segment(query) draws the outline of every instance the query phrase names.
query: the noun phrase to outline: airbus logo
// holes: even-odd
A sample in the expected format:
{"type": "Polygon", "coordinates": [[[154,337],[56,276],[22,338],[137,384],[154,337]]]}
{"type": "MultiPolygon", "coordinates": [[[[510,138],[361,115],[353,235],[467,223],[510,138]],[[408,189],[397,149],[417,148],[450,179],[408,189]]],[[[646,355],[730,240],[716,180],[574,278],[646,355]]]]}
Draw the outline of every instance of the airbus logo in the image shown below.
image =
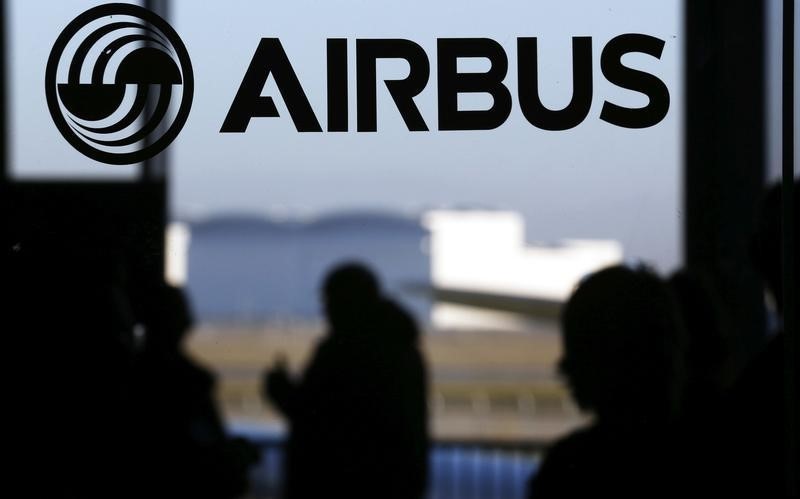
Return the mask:
{"type": "MultiPolygon", "coordinates": [[[[492,38],[437,38],[434,67],[424,47],[409,39],[355,39],[355,72],[348,67],[349,39],[333,37],[326,42],[327,82],[326,131],[350,132],[353,120],[357,133],[378,131],[377,93],[380,82],[377,70],[379,60],[395,59],[405,61],[410,69],[404,78],[383,81],[409,132],[430,131],[429,122],[414,101],[427,86],[433,70],[436,75],[438,131],[489,130],[503,126],[516,102],[528,123],[538,129],[557,132],[574,128],[586,120],[595,98],[592,37],[575,35],[572,40],[572,92],[569,103],[559,109],[548,108],[541,100],[537,37],[516,38],[516,61],[510,61],[505,48],[492,38]],[[492,104],[486,109],[458,109],[459,94],[490,95],[492,104]],[[460,72],[458,61],[463,58],[487,59],[490,68],[482,72],[460,72]],[[510,88],[506,81],[510,66],[516,63],[517,89],[510,88]],[[348,115],[351,87],[355,86],[355,121],[348,115]]],[[[194,84],[191,62],[184,44],[169,24],[149,10],[134,5],[113,3],[95,7],[78,16],[62,31],[51,51],[46,70],[46,96],[52,118],[66,140],[87,157],[109,164],[135,164],[158,154],[174,140],[186,122],[192,103],[194,84]]],[[[314,110],[279,38],[261,38],[220,127],[220,133],[245,133],[252,119],[281,117],[272,96],[263,94],[268,78],[273,79],[297,132],[323,132],[319,109],[314,110]]],[[[661,122],[668,113],[671,98],[666,84],[657,75],[628,66],[623,59],[627,54],[639,54],[660,60],[666,42],[646,34],[626,33],[614,37],[602,47],[599,67],[606,80],[617,87],[645,95],[648,104],[640,107],[629,107],[604,99],[599,119],[613,125],[633,129],[649,128],[661,122]]]]}
{"type": "Polygon", "coordinates": [[[52,119],[65,139],[81,153],[100,162],[116,165],[138,163],[158,154],[175,139],[188,118],[193,98],[194,84],[191,62],[183,42],[169,24],[151,11],[134,5],[113,3],[99,6],[82,13],[64,29],[54,44],[48,60],[45,77],[47,102],[52,119]]]}

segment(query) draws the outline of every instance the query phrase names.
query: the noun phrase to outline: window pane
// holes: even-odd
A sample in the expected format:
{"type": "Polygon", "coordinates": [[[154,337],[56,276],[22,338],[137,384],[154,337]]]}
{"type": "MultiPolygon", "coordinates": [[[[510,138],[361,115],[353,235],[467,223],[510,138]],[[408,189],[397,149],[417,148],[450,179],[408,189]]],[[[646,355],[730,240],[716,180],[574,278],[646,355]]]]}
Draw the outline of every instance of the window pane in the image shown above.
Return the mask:
{"type": "MultiPolygon", "coordinates": [[[[619,240],[627,257],[646,259],[665,271],[679,264],[680,134],[682,98],[680,5],[676,0],[644,4],[633,1],[575,1],[555,6],[521,1],[504,3],[502,10],[490,2],[409,2],[388,6],[360,2],[264,4],[260,2],[228,2],[223,10],[215,4],[184,1],[173,6],[173,20],[190,51],[197,76],[197,90],[190,120],[174,147],[173,212],[179,216],[241,211],[280,216],[306,216],[362,209],[417,213],[431,207],[478,206],[513,210],[524,216],[528,241],[554,241],[565,238],[598,238],[619,240]],[[349,133],[298,133],[272,78],[268,80],[262,95],[274,96],[280,118],[253,118],[244,134],[219,134],[220,128],[261,37],[279,37],[322,128],[326,125],[326,38],[348,38],[349,133]],[[436,39],[447,37],[489,37],[502,44],[510,64],[505,83],[511,91],[513,104],[508,121],[492,131],[437,131],[436,39]],[[356,133],[355,38],[407,38],[424,47],[432,67],[429,83],[415,100],[430,132],[409,133],[384,84],[377,84],[378,133],[356,133]],[[517,94],[516,37],[538,37],[541,100],[548,107],[559,110],[571,100],[571,37],[592,36],[594,96],[587,118],[574,129],[554,133],[532,127],[522,115],[517,94]],[[599,120],[604,101],[633,107],[646,105],[646,96],[609,83],[600,70],[601,51],[611,38],[628,32],[649,34],[666,42],[660,60],[643,54],[625,55],[625,63],[656,75],[668,85],[671,101],[668,116],[655,126],[635,131],[599,120]]],[[[405,61],[383,60],[378,63],[378,79],[402,78],[409,72],[405,61]]],[[[491,104],[487,95],[463,95],[458,104],[468,109],[491,104]]],[[[487,61],[465,60],[458,63],[462,70],[481,71],[487,61]]]]}
{"type": "MultiPolygon", "coordinates": [[[[112,166],[92,161],[74,148],[62,137],[52,120],[45,96],[45,71],[48,58],[57,36],[78,14],[95,6],[107,3],[99,0],[85,0],[47,3],[47,15],[42,15],[41,3],[19,0],[13,0],[7,3],[9,52],[10,93],[9,98],[10,117],[9,122],[10,174],[13,179],[135,179],[138,175],[139,165],[112,166]]],[[[138,4],[142,2],[123,2],[138,4]]]]}

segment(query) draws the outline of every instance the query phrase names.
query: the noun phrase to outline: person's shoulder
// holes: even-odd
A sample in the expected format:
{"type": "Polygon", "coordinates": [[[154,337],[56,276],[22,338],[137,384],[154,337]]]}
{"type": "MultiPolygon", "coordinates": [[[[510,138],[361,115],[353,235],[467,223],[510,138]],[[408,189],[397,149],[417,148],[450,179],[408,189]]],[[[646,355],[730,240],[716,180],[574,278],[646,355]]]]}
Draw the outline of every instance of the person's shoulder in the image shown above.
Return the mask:
{"type": "Polygon", "coordinates": [[[403,342],[414,343],[418,340],[419,332],[417,324],[412,314],[408,311],[400,304],[393,300],[389,299],[383,299],[379,305],[380,315],[383,325],[394,339],[403,342]]]}
{"type": "Polygon", "coordinates": [[[348,348],[347,341],[340,335],[331,332],[322,337],[314,347],[310,358],[306,366],[305,377],[307,377],[311,374],[321,370],[325,371],[332,365],[339,363],[342,357],[347,355],[348,348]]]}

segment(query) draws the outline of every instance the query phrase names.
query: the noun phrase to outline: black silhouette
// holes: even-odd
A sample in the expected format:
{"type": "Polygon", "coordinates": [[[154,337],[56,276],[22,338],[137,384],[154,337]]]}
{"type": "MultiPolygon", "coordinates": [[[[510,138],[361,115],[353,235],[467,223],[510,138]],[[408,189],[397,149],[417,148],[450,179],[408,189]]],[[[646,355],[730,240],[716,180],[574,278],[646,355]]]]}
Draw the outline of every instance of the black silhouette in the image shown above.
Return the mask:
{"type": "Polygon", "coordinates": [[[294,381],[281,362],[268,373],[265,382],[266,395],[288,419],[291,427],[286,454],[285,496],[291,499],[328,497],[412,499],[423,495],[427,481],[426,375],[422,357],[416,345],[418,333],[413,318],[399,306],[381,295],[378,282],[370,271],[360,264],[346,264],[336,268],[328,275],[323,288],[325,311],[329,327],[328,335],[321,341],[301,379],[294,381]]]}
{"type": "Polygon", "coordinates": [[[164,286],[151,291],[141,311],[145,330],[144,345],[137,359],[135,371],[134,409],[136,417],[135,461],[133,467],[140,478],[136,484],[141,497],[186,497],[216,499],[240,497],[247,489],[247,469],[258,460],[256,450],[243,440],[228,438],[213,399],[214,378],[211,373],[191,360],[182,350],[182,343],[193,323],[186,299],[181,290],[173,287],[164,286]]]}
{"type": "Polygon", "coordinates": [[[685,366],[686,379],[682,410],[686,419],[704,419],[717,417],[722,401],[731,387],[732,381],[729,329],[723,309],[709,276],[702,272],[683,269],[673,274],[668,281],[677,303],[682,321],[686,331],[685,366]]]}
{"type": "Polygon", "coordinates": [[[16,368],[9,372],[11,383],[7,395],[10,440],[7,452],[16,466],[23,465],[25,474],[9,471],[9,480],[19,480],[24,488],[21,495],[96,498],[105,497],[127,479],[127,470],[121,464],[127,458],[128,396],[132,355],[130,339],[132,316],[122,285],[123,275],[115,254],[55,244],[45,245],[25,244],[18,248],[11,271],[3,274],[3,285],[7,287],[2,329],[8,334],[7,366],[16,368]],[[41,474],[46,467],[45,456],[52,456],[56,465],[47,468],[49,477],[43,481],[41,474]]]}
{"type": "MultiPolygon", "coordinates": [[[[745,456],[741,459],[730,458],[730,452],[723,455],[732,492],[762,497],[780,497],[785,495],[788,480],[797,478],[797,469],[789,470],[786,464],[789,444],[787,431],[790,397],[795,397],[794,405],[798,408],[798,393],[788,394],[786,387],[786,333],[779,327],[744,372],[735,386],[727,409],[731,417],[726,423],[724,438],[733,443],[728,449],[735,447],[737,456],[745,456]]],[[[800,283],[800,267],[795,263],[793,276],[784,272],[782,261],[782,192],[779,184],[768,190],[763,202],[757,231],[752,243],[753,263],[761,274],[766,290],[771,294],[779,320],[788,306],[800,311],[798,293],[794,293],[794,303],[786,303],[783,294],[783,279],[793,279],[795,291],[800,283]]],[[[797,179],[794,184],[794,223],[792,228],[795,243],[800,235],[800,203],[796,197],[800,183],[797,179]]]]}
{"type": "Polygon", "coordinates": [[[724,431],[720,431],[729,417],[727,405],[730,390],[735,379],[732,328],[729,323],[731,315],[726,313],[709,272],[696,268],[691,270],[683,269],[673,274],[668,282],[674,294],[687,335],[684,357],[686,378],[680,422],[675,436],[676,444],[683,450],[672,467],[673,483],[681,483],[700,496],[717,496],[722,489],[721,484],[727,480],[726,474],[729,470],[722,464],[721,455],[735,450],[724,431]]]}
{"type": "Polygon", "coordinates": [[[579,406],[596,418],[591,425],[559,441],[548,451],[538,472],[531,482],[530,496],[536,498],[563,497],[639,497],[670,496],[669,476],[676,459],[671,444],[672,426],[680,407],[682,368],[682,331],[668,287],[648,270],[613,267],[598,272],[583,282],[568,301],[562,316],[564,354],[560,367],[579,406]]]}

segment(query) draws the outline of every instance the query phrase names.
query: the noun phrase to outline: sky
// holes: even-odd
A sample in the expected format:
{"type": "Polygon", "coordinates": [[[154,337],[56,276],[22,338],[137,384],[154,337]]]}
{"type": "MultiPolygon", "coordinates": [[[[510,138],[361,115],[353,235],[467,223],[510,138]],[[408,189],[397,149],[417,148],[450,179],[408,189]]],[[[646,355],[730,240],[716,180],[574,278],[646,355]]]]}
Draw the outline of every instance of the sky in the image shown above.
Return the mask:
{"type": "MultiPolygon", "coordinates": [[[[413,214],[429,208],[475,206],[516,210],[525,216],[529,241],[550,242],[566,238],[619,239],[629,257],[647,260],[666,270],[680,263],[682,123],[682,38],[680,2],[676,0],[484,1],[458,0],[387,2],[352,0],[341,1],[179,0],[171,8],[170,21],[184,41],[191,56],[195,79],[194,103],[187,124],[169,150],[173,215],[184,217],[229,212],[254,212],[279,217],[306,217],[330,212],[370,209],[413,214]],[[271,78],[261,95],[273,95],[281,117],[253,119],[245,134],[219,134],[220,127],[261,37],[279,38],[322,125],[326,123],[326,38],[348,39],[350,87],[350,133],[298,133],[271,78]],[[494,131],[437,132],[436,39],[447,37],[488,37],[500,42],[509,57],[509,72],[505,80],[514,100],[510,118],[494,131]],[[414,99],[432,132],[408,132],[383,83],[378,83],[378,132],[355,133],[355,40],[359,38],[408,38],[424,47],[433,69],[426,89],[414,99]],[[571,37],[592,36],[594,98],[588,118],[573,130],[553,132],[536,129],[523,118],[517,99],[516,37],[538,37],[540,92],[544,104],[555,109],[565,106],[571,95],[571,37]],[[669,88],[671,103],[667,117],[654,127],[638,130],[621,128],[598,119],[604,100],[636,108],[648,102],[643,95],[617,87],[605,80],[599,66],[601,50],[610,39],[624,33],[644,33],[666,41],[661,60],[639,54],[626,55],[623,62],[658,76],[669,88]]],[[[57,131],[48,113],[43,91],[44,67],[54,40],[66,24],[86,8],[104,2],[81,0],[37,2],[11,1],[12,171],[17,178],[45,177],[134,178],[137,166],[109,166],[92,161],[70,147],[57,131]]],[[[403,78],[409,70],[404,61],[379,61],[378,79],[403,78]]],[[[459,107],[477,109],[491,104],[485,95],[461,97],[459,107]]],[[[484,60],[459,60],[459,71],[484,71],[488,65],[484,60]]]]}

